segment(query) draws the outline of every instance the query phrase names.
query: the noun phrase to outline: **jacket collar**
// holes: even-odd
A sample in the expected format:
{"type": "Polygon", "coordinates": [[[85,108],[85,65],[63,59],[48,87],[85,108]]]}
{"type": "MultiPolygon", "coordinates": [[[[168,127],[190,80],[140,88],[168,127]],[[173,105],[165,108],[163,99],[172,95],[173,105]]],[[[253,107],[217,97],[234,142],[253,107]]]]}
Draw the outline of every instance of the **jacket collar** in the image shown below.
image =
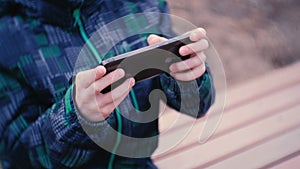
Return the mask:
{"type": "Polygon", "coordinates": [[[65,29],[73,29],[75,24],[75,20],[73,16],[73,11],[80,8],[80,14],[83,19],[87,18],[95,12],[100,11],[103,6],[113,11],[118,9],[122,0],[56,0],[40,0],[36,1],[26,0],[2,0],[0,10],[0,16],[7,15],[19,15],[30,18],[36,19],[43,23],[49,24],[61,27],[65,29]]]}

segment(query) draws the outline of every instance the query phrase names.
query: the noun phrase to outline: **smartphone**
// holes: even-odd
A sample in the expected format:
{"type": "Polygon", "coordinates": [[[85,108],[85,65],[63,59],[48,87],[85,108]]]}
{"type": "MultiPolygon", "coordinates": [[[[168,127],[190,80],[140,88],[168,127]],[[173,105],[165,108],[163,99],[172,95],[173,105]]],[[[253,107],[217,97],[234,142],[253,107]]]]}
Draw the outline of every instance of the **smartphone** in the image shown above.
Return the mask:
{"type": "MultiPolygon", "coordinates": [[[[179,48],[187,44],[191,43],[189,38],[190,34],[182,34],[184,35],[177,36],[164,42],[149,46],[144,47],[133,51],[129,52],[107,59],[102,62],[102,65],[107,69],[107,74],[113,71],[118,68],[124,69],[126,76],[118,82],[121,83],[130,77],[134,77],[135,81],[138,82],[161,74],[162,73],[169,73],[169,66],[173,63],[183,60],[188,59],[190,56],[183,56],[185,57],[180,56],[179,52],[179,48]]],[[[109,92],[111,87],[108,87],[103,93],[109,92]]]]}

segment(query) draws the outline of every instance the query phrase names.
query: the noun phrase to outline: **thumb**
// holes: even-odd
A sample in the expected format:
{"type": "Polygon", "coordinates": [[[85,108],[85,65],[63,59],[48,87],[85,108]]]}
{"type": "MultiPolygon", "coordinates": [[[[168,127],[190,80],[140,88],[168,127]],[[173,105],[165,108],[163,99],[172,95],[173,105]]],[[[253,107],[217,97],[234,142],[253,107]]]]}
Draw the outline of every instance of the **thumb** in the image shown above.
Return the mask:
{"type": "Polygon", "coordinates": [[[154,34],[151,34],[147,39],[149,45],[151,45],[166,41],[169,40],[165,38],[154,34]]]}

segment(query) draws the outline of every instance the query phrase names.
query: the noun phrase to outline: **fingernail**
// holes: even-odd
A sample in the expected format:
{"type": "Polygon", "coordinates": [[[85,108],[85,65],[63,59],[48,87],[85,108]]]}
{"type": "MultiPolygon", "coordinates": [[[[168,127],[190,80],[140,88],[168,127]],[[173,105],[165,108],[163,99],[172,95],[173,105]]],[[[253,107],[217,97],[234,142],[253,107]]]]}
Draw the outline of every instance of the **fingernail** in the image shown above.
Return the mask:
{"type": "Polygon", "coordinates": [[[135,83],[135,79],[134,78],[130,78],[130,86],[133,86],[135,83]]]}
{"type": "Polygon", "coordinates": [[[186,54],[188,51],[187,47],[181,47],[179,51],[179,52],[182,56],[186,54]]]}
{"type": "Polygon", "coordinates": [[[101,72],[97,67],[96,72],[96,76],[98,76],[102,73],[101,72]]]}
{"type": "Polygon", "coordinates": [[[151,34],[148,38],[149,45],[151,42],[151,44],[155,44],[156,42],[156,40],[155,35],[151,34]]]}
{"type": "Polygon", "coordinates": [[[196,37],[198,34],[199,33],[195,31],[191,33],[190,36],[192,37],[196,37]]]}
{"type": "Polygon", "coordinates": [[[148,41],[151,41],[153,39],[153,35],[152,34],[148,36],[148,41]]]}

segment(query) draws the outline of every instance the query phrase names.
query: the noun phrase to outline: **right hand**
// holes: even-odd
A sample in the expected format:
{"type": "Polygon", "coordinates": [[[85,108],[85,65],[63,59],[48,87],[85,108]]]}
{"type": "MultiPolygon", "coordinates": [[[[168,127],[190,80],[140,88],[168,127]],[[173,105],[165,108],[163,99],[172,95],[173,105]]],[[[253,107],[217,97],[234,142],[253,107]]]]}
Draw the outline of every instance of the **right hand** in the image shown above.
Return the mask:
{"type": "Polygon", "coordinates": [[[80,72],[76,75],[75,84],[75,101],[78,109],[81,115],[87,120],[94,122],[98,122],[106,119],[113,111],[126,97],[135,83],[134,78],[130,78],[125,81],[119,86],[107,93],[103,94],[100,92],[108,86],[117,81],[125,76],[125,72],[121,69],[117,69],[109,74],[105,75],[106,71],[105,67],[101,66],[96,67],[96,68],[80,72]]]}

